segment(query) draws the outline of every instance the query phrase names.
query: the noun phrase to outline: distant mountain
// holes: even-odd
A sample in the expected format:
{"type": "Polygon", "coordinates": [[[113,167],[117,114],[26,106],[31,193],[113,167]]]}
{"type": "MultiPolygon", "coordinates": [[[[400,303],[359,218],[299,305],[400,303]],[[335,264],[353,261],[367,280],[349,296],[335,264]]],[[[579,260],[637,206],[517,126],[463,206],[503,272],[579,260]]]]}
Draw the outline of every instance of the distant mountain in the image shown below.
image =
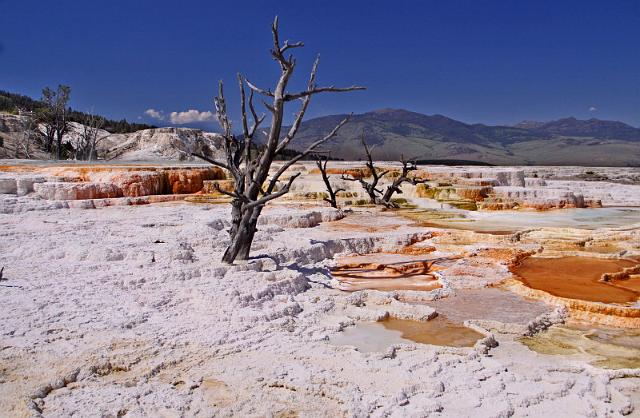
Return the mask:
{"type": "Polygon", "coordinates": [[[520,122],[514,126],[518,128],[527,129],[535,129],[540,127],[544,125],[545,123],[546,122],[534,121],[529,121],[525,120],[525,121],[520,122]]]}
{"type": "MultiPolygon", "coordinates": [[[[374,151],[375,158],[393,160],[403,157],[425,160],[463,160],[494,164],[513,164],[612,165],[617,166],[640,165],[640,129],[618,122],[591,119],[586,121],[569,118],[548,122],[527,121],[514,126],[493,126],[481,124],[468,124],[440,115],[427,115],[400,109],[381,109],[354,116],[326,146],[334,157],[345,159],[356,159],[364,157],[359,140],[363,133],[368,144],[375,145],[374,151]]],[[[301,150],[320,137],[327,134],[345,115],[333,115],[308,120],[302,124],[294,144],[295,149],[301,150]]]]}
{"type": "Polygon", "coordinates": [[[579,120],[573,117],[566,118],[548,122],[522,122],[516,126],[520,128],[533,130],[542,134],[581,137],[589,137],[605,139],[615,139],[636,141],[640,141],[640,130],[624,123],[616,121],[606,121],[593,118],[588,120],[579,120]]]}
{"type": "MultiPolygon", "coordinates": [[[[481,124],[468,124],[440,115],[428,115],[397,109],[381,109],[358,115],[353,115],[347,126],[351,128],[360,127],[360,132],[364,131],[368,141],[373,144],[380,143],[388,136],[394,136],[424,138],[430,138],[448,142],[470,144],[484,144],[492,142],[510,142],[538,137],[540,134],[533,134],[527,130],[514,127],[502,126],[489,126],[481,124]]],[[[317,133],[332,129],[345,115],[335,115],[308,120],[303,123],[303,132],[312,132],[317,133]]]]}

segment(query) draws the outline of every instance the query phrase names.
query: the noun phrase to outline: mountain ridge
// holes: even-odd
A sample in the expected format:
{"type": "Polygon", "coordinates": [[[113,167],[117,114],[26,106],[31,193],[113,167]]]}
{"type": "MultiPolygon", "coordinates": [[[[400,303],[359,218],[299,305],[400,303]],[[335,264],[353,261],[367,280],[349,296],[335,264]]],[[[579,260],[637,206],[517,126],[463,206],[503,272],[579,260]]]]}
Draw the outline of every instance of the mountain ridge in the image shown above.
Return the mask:
{"type": "MultiPolygon", "coordinates": [[[[440,114],[427,115],[402,109],[384,108],[351,116],[350,120],[324,148],[333,159],[356,160],[364,157],[361,141],[362,134],[373,149],[374,158],[381,160],[398,160],[402,158],[449,163],[464,162],[476,164],[507,165],[559,165],[608,166],[640,166],[640,129],[622,122],[594,119],[581,120],[569,117],[546,122],[536,121],[523,121],[513,126],[476,123],[468,124],[440,114]]],[[[346,116],[338,114],[309,119],[303,122],[290,148],[291,152],[304,150],[313,142],[329,133],[346,116]]],[[[7,114],[0,118],[0,133],[18,132],[21,128],[14,123],[20,116],[7,114]]],[[[117,149],[120,142],[126,142],[127,135],[113,134],[104,142],[117,149]]]]}
{"type": "MultiPolygon", "coordinates": [[[[591,165],[596,161],[602,164],[619,166],[640,165],[640,129],[621,122],[595,119],[581,120],[571,117],[545,122],[529,121],[511,126],[503,125],[469,124],[441,115],[427,115],[402,109],[383,108],[351,116],[350,120],[326,146],[334,157],[345,159],[356,159],[364,157],[359,138],[364,134],[367,143],[374,146],[376,158],[394,160],[403,157],[421,159],[450,159],[475,161],[492,164],[562,164],[591,165]]],[[[320,137],[327,134],[345,115],[329,115],[304,121],[293,144],[294,149],[301,150],[320,137]]]]}

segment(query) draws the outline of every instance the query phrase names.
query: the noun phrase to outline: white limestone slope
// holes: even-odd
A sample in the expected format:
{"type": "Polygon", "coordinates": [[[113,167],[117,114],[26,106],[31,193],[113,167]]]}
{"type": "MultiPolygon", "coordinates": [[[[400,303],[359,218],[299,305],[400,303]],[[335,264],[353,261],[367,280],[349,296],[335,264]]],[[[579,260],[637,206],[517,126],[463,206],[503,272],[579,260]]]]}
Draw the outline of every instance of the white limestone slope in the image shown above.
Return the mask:
{"type": "Polygon", "coordinates": [[[334,254],[344,252],[366,253],[413,242],[426,231],[407,224],[390,232],[368,233],[332,232],[324,228],[308,228],[343,216],[330,209],[269,208],[265,212],[254,246],[254,260],[231,267],[218,263],[227,240],[228,207],[215,205],[192,205],[181,202],[134,207],[113,207],[94,210],[62,209],[0,215],[0,265],[6,266],[0,296],[3,319],[0,323],[0,410],[3,416],[349,416],[616,416],[633,411],[639,379],[621,377],[638,371],[613,372],[592,368],[577,359],[540,355],[528,350],[507,334],[497,334],[498,348],[491,336],[471,348],[451,348],[414,344],[394,346],[383,352],[361,353],[351,347],[328,345],[327,338],[361,319],[370,320],[392,315],[422,320],[435,313],[430,307],[404,304],[392,293],[365,291],[351,294],[329,288],[330,279],[325,268],[334,254]]]}
{"type": "MultiPolygon", "coordinates": [[[[151,162],[174,161],[195,161],[194,157],[190,155],[191,151],[215,157],[221,157],[218,153],[220,146],[220,135],[196,129],[167,127],[141,130],[136,132],[125,134],[113,134],[100,128],[97,133],[98,142],[97,147],[99,158],[119,161],[142,161],[151,162]]],[[[26,117],[4,113],[0,113],[0,132],[9,136],[22,134],[26,125],[26,117]]],[[[74,145],[80,140],[85,128],[83,124],[75,122],[70,122],[68,131],[63,137],[62,143],[74,145]]],[[[36,151],[33,145],[33,157],[46,159],[48,155],[36,151]]],[[[10,156],[0,153],[0,157],[6,157],[10,156]]],[[[44,126],[40,125],[39,129],[43,132],[44,126]]]]}
{"type": "Polygon", "coordinates": [[[122,135],[122,139],[108,148],[102,150],[106,159],[125,161],[192,161],[196,159],[189,154],[192,151],[211,156],[216,158],[221,157],[217,151],[220,147],[220,136],[216,134],[188,128],[158,128],[143,130],[128,134],[122,135]]]}

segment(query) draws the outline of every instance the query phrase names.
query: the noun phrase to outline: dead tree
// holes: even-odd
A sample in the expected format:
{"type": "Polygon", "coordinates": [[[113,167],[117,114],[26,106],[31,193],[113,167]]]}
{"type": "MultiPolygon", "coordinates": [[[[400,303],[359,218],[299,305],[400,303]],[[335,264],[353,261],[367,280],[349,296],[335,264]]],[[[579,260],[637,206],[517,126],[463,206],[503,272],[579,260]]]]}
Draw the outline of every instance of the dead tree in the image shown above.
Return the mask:
{"type": "Polygon", "coordinates": [[[234,191],[229,192],[217,187],[218,192],[232,197],[232,220],[230,230],[230,243],[223,256],[223,262],[232,263],[237,259],[244,260],[249,259],[249,253],[256,230],[257,221],[265,204],[288,193],[293,182],[301,173],[290,176],[282,186],[280,180],[287,170],[302,158],[336,135],[339,129],[348,121],[348,117],[342,120],[330,133],[312,143],[301,153],[284,163],[270,176],[269,171],[276,155],[287,148],[296,135],[311,99],[314,95],[325,92],[344,92],[364,89],[364,87],[353,86],[344,88],[328,87],[317,87],[316,80],[319,57],[314,62],[306,89],[300,92],[292,93],[287,91],[288,84],[296,66],[296,61],[292,55],[285,55],[293,49],[303,47],[303,42],[291,43],[287,41],[281,43],[278,30],[278,18],[276,17],[272,25],[273,48],[270,53],[279,66],[280,74],[273,90],[260,88],[251,83],[243,75],[238,75],[242,130],[242,135],[234,135],[225,100],[222,80],[219,84],[218,96],[214,100],[217,118],[222,129],[223,145],[227,161],[218,161],[204,155],[192,152],[192,154],[228,171],[234,181],[234,191]],[[258,116],[253,103],[254,92],[265,97],[264,106],[271,113],[270,126],[266,133],[266,144],[258,153],[251,152],[254,135],[266,116],[258,116]],[[300,100],[301,104],[293,123],[286,133],[282,132],[284,110],[287,103],[300,100]],[[252,124],[248,123],[247,106],[252,118],[252,124]],[[249,89],[248,101],[246,97],[245,86],[249,89]]]}
{"type": "Polygon", "coordinates": [[[14,135],[15,141],[14,157],[19,158],[20,150],[25,158],[31,159],[31,145],[39,135],[38,124],[33,112],[26,111],[22,109],[19,109],[19,114],[24,118],[23,131],[14,135]]]}
{"type": "Polygon", "coordinates": [[[368,169],[371,177],[371,181],[368,181],[364,178],[356,178],[342,175],[341,179],[349,181],[358,181],[366,192],[369,198],[371,204],[381,204],[382,202],[379,196],[384,192],[377,187],[380,181],[389,171],[389,170],[380,171],[376,168],[371,154],[371,150],[367,145],[363,134],[361,138],[361,142],[365,151],[367,159],[366,166],[368,169]]]}
{"type": "Polygon", "coordinates": [[[100,133],[105,121],[102,117],[88,113],[83,119],[83,128],[74,144],[74,158],[77,160],[87,160],[91,161],[98,158],[97,147],[100,141],[104,139],[106,135],[101,136],[100,133]]]}
{"type": "Polygon", "coordinates": [[[42,100],[46,106],[42,116],[42,120],[44,127],[44,132],[46,139],[45,146],[46,152],[52,152],[54,138],[56,141],[56,157],[58,160],[62,158],[62,144],[63,136],[69,131],[68,116],[68,102],[70,97],[71,87],[60,84],[55,92],[47,86],[42,90],[42,100]]]}
{"type": "Polygon", "coordinates": [[[401,185],[406,182],[415,186],[416,184],[425,183],[429,180],[423,179],[419,179],[409,175],[410,172],[418,169],[414,161],[406,161],[403,156],[401,162],[403,167],[400,176],[395,178],[391,185],[388,186],[381,200],[382,204],[390,208],[395,208],[398,206],[391,200],[394,193],[402,194],[401,185]]]}
{"type": "Polygon", "coordinates": [[[324,182],[329,197],[322,199],[328,203],[334,208],[338,208],[337,204],[336,195],[341,191],[345,191],[345,188],[337,188],[335,191],[329,180],[329,175],[328,177],[327,172],[326,165],[327,167],[328,158],[320,156],[316,156],[316,164],[321,173],[322,178],[324,182]]]}

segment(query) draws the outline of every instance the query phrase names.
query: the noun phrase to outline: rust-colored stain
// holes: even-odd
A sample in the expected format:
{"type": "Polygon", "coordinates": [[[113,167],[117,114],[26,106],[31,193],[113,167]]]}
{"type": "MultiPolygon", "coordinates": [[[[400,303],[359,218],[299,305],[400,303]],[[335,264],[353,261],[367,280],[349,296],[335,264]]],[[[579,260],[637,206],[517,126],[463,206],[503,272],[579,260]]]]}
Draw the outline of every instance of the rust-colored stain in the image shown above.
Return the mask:
{"type": "Polygon", "coordinates": [[[566,298],[597,302],[619,304],[628,304],[637,301],[640,296],[638,289],[638,279],[633,278],[608,281],[601,280],[604,274],[620,272],[625,268],[636,266],[636,262],[629,260],[593,258],[582,257],[540,258],[532,257],[523,260],[511,270],[523,284],[529,287],[547,292],[552,295],[566,298]]]}
{"type": "Polygon", "coordinates": [[[339,281],[341,290],[353,291],[369,289],[389,291],[390,290],[414,290],[429,291],[442,287],[436,277],[432,274],[435,270],[433,261],[422,260],[396,261],[389,261],[384,263],[370,262],[357,262],[357,260],[349,260],[353,257],[345,257],[338,260],[338,266],[332,269],[332,275],[339,281]]]}
{"type": "Polygon", "coordinates": [[[390,318],[381,322],[386,329],[394,330],[402,332],[401,337],[418,343],[447,346],[462,347],[470,347],[474,345],[476,341],[485,336],[476,331],[460,324],[455,323],[441,316],[439,316],[428,321],[418,321],[390,318]]]}

